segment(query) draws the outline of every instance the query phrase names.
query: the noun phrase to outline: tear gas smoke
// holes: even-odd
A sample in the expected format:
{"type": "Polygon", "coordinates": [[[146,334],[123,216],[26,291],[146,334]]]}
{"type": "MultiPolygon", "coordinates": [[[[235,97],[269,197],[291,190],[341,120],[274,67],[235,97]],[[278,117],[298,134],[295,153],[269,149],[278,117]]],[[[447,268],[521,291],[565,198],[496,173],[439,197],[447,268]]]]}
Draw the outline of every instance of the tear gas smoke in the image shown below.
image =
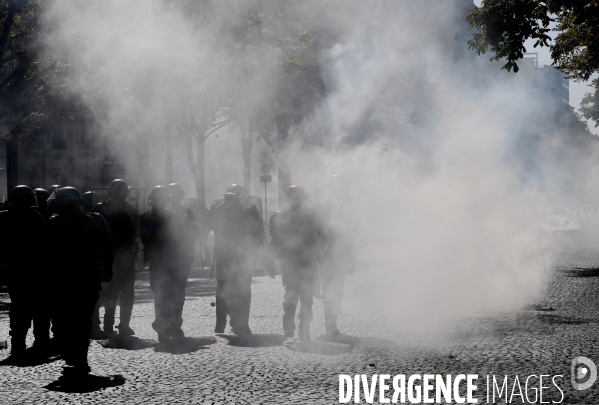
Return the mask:
{"type": "MultiPolygon", "coordinates": [[[[455,18],[453,2],[402,2],[338,3],[337,14],[325,16],[334,41],[319,57],[327,95],[309,116],[292,128],[291,158],[292,183],[303,185],[315,201],[325,197],[332,174],[342,175],[354,217],[360,228],[360,262],[370,281],[362,289],[362,297],[344,297],[346,313],[359,305],[387,315],[404,329],[444,317],[455,317],[475,311],[517,310],[539,294],[550,262],[544,251],[550,234],[546,221],[550,210],[545,191],[551,188],[552,180],[542,167],[530,176],[515,150],[524,127],[540,109],[538,101],[547,96],[519,79],[510,79],[512,84],[477,78],[500,67],[485,68],[487,59],[468,55],[464,37],[454,38],[462,22],[455,18]]],[[[100,123],[102,134],[118,144],[121,158],[136,168],[139,134],[150,141],[150,174],[132,173],[131,178],[147,175],[156,184],[164,181],[164,132],[177,131],[172,118],[182,111],[202,108],[202,87],[230,95],[241,103],[273,106],[269,93],[256,91],[277,76],[281,63],[280,54],[261,61],[260,73],[251,77],[250,83],[231,80],[231,72],[222,69],[224,38],[213,34],[250,7],[268,7],[262,2],[222,2],[209,7],[210,15],[191,16],[158,0],[120,1],[67,1],[55,2],[46,17],[52,27],[47,44],[76,53],[77,58],[68,62],[75,67],[68,83],[71,92],[85,95],[88,107],[100,123]]],[[[243,178],[238,131],[224,128],[219,139],[209,139],[205,145],[207,199],[218,198],[226,186],[243,178]]],[[[174,172],[187,190],[192,191],[194,186],[186,161],[187,144],[174,142],[174,172]]],[[[297,13],[315,14],[316,2],[302,2],[297,13]]],[[[256,59],[263,43],[250,48],[247,58],[256,59]]]]}

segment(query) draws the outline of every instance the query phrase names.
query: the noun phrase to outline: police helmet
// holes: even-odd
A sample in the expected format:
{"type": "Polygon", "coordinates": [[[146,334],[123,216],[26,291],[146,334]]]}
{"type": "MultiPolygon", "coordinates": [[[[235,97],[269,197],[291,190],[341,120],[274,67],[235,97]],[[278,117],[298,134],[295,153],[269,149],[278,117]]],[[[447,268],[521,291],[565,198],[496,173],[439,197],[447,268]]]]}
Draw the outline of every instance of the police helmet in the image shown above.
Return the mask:
{"type": "Polygon", "coordinates": [[[225,199],[234,198],[240,198],[245,196],[249,194],[249,192],[246,187],[243,186],[238,184],[232,184],[232,185],[228,187],[223,195],[225,199]]]}
{"type": "Polygon", "coordinates": [[[33,192],[37,206],[39,209],[44,210],[47,206],[47,201],[50,195],[50,193],[46,190],[42,188],[37,188],[33,190],[33,192]]]}
{"type": "Polygon", "coordinates": [[[171,197],[180,199],[184,199],[185,193],[181,185],[177,183],[172,183],[167,186],[170,193],[171,197]]]}
{"type": "Polygon", "coordinates": [[[50,192],[48,190],[41,188],[37,188],[33,190],[33,191],[38,201],[38,202],[43,201],[45,205],[45,203],[50,196],[50,192]]]}
{"type": "Polygon", "coordinates": [[[156,185],[151,191],[149,195],[149,200],[150,204],[154,206],[159,205],[166,205],[168,202],[168,198],[170,197],[170,193],[167,187],[160,185],[156,185]]]}
{"type": "Polygon", "coordinates": [[[119,179],[115,179],[109,185],[107,190],[109,195],[112,196],[121,192],[129,191],[129,187],[125,180],[119,179]]]}
{"type": "Polygon", "coordinates": [[[286,194],[287,197],[289,201],[290,202],[300,203],[299,204],[303,203],[306,197],[306,193],[303,187],[295,185],[293,185],[288,188],[286,194]]]}
{"type": "Polygon", "coordinates": [[[48,191],[51,196],[55,191],[61,187],[60,185],[51,185],[53,186],[49,187],[48,191]]]}
{"type": "Polygon", "coordinates": [[[34,205],[33,193],[30,187],[23,185],[18,185],[11,190],[10,197],[10,202],[11,206],[16,207],[28,207],[34,205]]]}
{"type": "Polygon", "coordinates": [[[77,188],[68,186],[69,187],[62,187],[56,191],[56,203],[61,204],[80,204],[82,201],[82,197],[80,192],[77,188]]]}

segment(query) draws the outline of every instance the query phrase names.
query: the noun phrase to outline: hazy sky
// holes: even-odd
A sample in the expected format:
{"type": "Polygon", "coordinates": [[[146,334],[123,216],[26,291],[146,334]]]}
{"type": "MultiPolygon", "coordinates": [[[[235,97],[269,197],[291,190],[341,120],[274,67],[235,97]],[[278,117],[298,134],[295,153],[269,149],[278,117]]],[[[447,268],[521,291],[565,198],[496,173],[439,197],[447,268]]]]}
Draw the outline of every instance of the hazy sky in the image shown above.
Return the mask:
{"type": "MultiPolygon", "coordinates": [[[[580,107],[580,103],[585,93],[591,92],[587,83],[577,83],[571,80],[569,85],[570,91],[569,97],[570,99],[570,105],[577,109],[580,107]]],[[[545,47],[540,47],[534,48],[534,40],[530,40],[525,43],[528,52],[534,52],[538,53],[539,60],[539,64],[546,65],[550,65],[553,61],[550,54],[549,48],[545,47]]],[[[594,123],[590,122],[589,128],[593,134],[599,135],[599,128],[595,128],[594,123]]],[[[480,5],[481,0],[474,0],[475,5],[480,5]]]]}

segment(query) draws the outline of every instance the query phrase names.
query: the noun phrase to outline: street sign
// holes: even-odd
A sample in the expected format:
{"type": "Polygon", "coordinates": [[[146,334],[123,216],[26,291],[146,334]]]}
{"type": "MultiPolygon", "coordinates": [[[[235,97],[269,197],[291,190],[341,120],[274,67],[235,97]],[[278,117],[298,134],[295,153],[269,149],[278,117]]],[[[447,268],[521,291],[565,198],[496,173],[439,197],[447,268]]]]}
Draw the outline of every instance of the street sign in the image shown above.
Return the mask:
{"type": "Polygon", "coordinates": [[[266,164],[262,164],[260,168],[260,173],[263,175],[269,175],[271,171],[270,165],[266,164]]]}
{"type": "Polygon", "coordinates": [[[260,181],[265,183],[270,182],[272,182],[272,175],[268,174],[262,174],[260,177],[260,181]]]}

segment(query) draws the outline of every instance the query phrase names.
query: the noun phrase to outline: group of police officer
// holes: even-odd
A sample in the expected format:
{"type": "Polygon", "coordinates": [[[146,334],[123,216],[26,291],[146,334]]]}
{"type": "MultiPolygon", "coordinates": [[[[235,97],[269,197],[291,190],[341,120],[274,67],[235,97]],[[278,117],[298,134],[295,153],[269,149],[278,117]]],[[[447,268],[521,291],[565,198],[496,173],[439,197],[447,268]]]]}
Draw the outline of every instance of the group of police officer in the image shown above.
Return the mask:
{"type": "Polygon", "coordinates": [[[155,319],[152,325],[161,343],[184,335],[181,327],[186,285],[193,259],[195,242],[214,230],[214,267],[216,271],[216,333],[224,333],[228,317],[233,332],[242,338],[253,334],[249,326],[252,272],[260,262],[274,279],[276,273],[275,258],[279,258],[285,291],[283,306],[283,331],[291,339],[295,334],[295,313],[299,301],[299,340],[310,341],[313,296],[323,296],[327,336],[334,340],[341,336],[337,326],[345,275],[351,273],[355,265],[354,230],[341,226],[350,222],[350,215],[335,189],[336,183],[326,200],[313,209],[306,207],[306,193],[302,187],[292,185],[287,192],[288,209],[271,217],[269,229],[272,242],[268,244],[261,213],[251,204],[248,189],[235,184],[227,188],[223,200],[214,201],[205,220],[198,219],[193,211],[182,204],[185,193],[179,183],[154,187],[148,196],[150,209],[140,215],[128,201],[129,187],[125,181],[118,179],[109,184],[107,198],[92,208],[76,188],[55,186],[48,190],[17,186],[10,193],[8,209],[0,212],[0,266],[11,300],[10,316],[11,360],[17,362],[30,356],[48,356],[57,350],[66,363],[65,373],[83,375],[89,372],[87,357],[90,336],[101,333],[110,336],[114,333],[116,305],[120,306],[119,336],[135,335],[130,325],[134,296],[135,272],[139,249],[143,249],[143,262],[149,264],[151,289],[154,294],[155,319]],[[25,337],[33,321],[34,346],[26,352],[25,337]],[[103,332],[98,309],[104,305],[103,332]],[[50,340],[50,328],[55,338],[50,340]]]}

